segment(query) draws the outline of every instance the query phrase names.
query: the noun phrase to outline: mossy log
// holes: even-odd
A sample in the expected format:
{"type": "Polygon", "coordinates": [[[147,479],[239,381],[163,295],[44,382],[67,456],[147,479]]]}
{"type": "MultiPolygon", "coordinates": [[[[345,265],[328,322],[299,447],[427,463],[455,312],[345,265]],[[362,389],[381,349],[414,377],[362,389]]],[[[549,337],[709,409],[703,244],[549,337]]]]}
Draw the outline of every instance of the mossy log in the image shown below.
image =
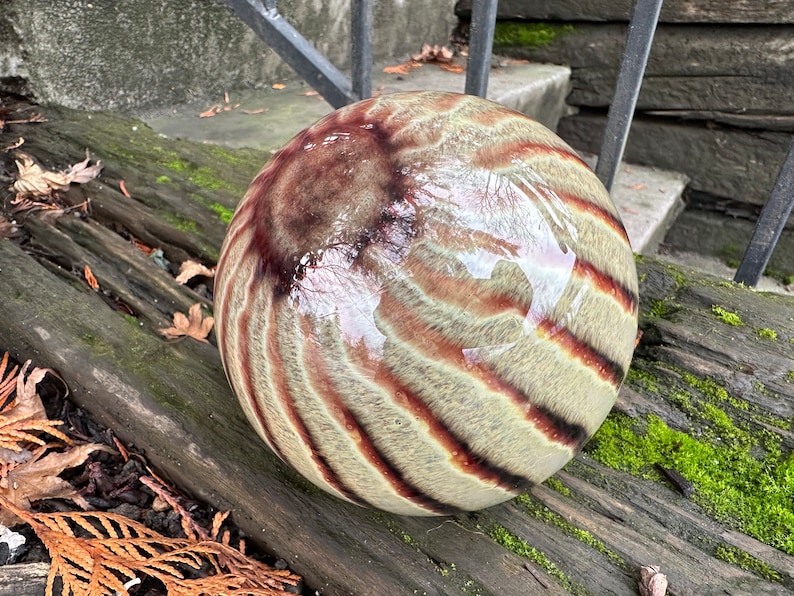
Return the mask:
{"type": "MultiPolygon", "coordinates": [[[[249,427],[227,385],[215,346],[190,340],[168,342],[156,331],[195,302],[211,303],[201,287],[180,286],[173,280],[174,266],[189,257],[213,265],[224,231],[224,221],[265,156],[164,139],[137,122],[111,115],[45,110],[48,124],[8,126],[0,144],[24,135],[26,151],[47,167],[63,167],[81,158],[86,147],[106,164],[100,179],[61,194],[72,205],[91,197],[90,216],[32,214],[18,218],[24,230],[20,238],[0,241],[0,345],[17,357],[55,368],[71,386],[73,399],[146,456],[158,472],[192,494],[233,512],[233,520],[261,547],[287,560],[311,590],[324,594],[636,594],[640,565],[660,565],[674,594],[779,594],[794,588],[792,415],[794,411],[794,301],[687,273],[653,260],[640,261],[643,334],[632,371],[614,413],[584,452],[554,478],[512,502],[480,512],[449,518],[403,518],[351,506],[319,491],[275,459],[249,427]],[[163,270],[132,243],[134,239],[161,250],[172,268],[163,270]],[[82,277],[87,264],[99,282],[99,291],[91,290],[82,277]],[[117,190],[122,179],[132,198],[117,190]],[[663,474],[679,482],[687,497],[663,474]]],[[[12,155],[0,154],[6,172],[13,172],[12,155]]]]}

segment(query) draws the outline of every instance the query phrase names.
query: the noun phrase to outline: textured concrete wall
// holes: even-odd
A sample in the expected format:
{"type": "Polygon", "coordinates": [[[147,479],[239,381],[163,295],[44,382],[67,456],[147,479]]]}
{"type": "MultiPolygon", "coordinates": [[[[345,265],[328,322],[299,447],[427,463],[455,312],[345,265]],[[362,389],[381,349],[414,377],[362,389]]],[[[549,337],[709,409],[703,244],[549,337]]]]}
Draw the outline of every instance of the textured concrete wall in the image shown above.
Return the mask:
{"type": "MultiPolygon", "coordinates": [[[[86,109],[122,109],[132,111],[150,109],[199,99],[220,97],[223,91],[262,87],[295,74],[220,0],[181,0],[177,2],[151,0],[2,0],[0,15],[0,86],[32,93],[39,101],[86,109]]],[[[417,51],[423,42],[445,43],[454,23],[453,0],[376,0],[374,40],[377,61],[417,51]]],[[[342,70],[349,65],[349,0],[291,0],[278,3],[281,14],[342,70]]]]}

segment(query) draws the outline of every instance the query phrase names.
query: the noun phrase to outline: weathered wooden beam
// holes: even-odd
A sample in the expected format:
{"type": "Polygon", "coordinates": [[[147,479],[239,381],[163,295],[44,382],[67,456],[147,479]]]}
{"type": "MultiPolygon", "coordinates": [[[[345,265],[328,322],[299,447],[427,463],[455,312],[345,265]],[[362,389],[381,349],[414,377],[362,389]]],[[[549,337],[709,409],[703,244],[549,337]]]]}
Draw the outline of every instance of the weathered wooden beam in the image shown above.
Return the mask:
{"type": "MultiPolygon", "coordinates": [[[[792,26],[750,27],[729,25],[718,27],[695,25],[660,25],[656,32],[637,106],[638,111],[662,110],[716,111],[746,116],[763,115],[794,116],[794,108],[787,98],[794,96],[794,54],[788,49],[794,32],[792,26]]],[[[560,30],[550,43],[540,47],[522,46],[495,46],[495,50],[535,61],[570,65],[572,70],[572,90],[567,103],[579,106],[604,107],[610,105],[626,37],[626,24],[589,24],[573,23],[570,30],[560,30]]]]}
{"type": "MultiPolygon", "coordinates": [[[[682,23],[763,23],[767,24],[794,23],[794,15],[788,0],[773,0],[761,3],[753,0],[740,0],[733,2],[727,2],[723,0],[665,0],[661,15],[661,22],[682,23]]],[[[555,20],[578,21],[628,21],[634,1],[626,0],[500,0],[498,9],[497,18],[507,20],[555,20]]],[[[456,14],[463,19],[470,18],[473,0],[460,0],[455,7],[456,14]]]]}
{"type": "MultiPolygon", "coordinates": [[[[108,164],[101,179],[65,193],[71,203],[88,196],[104,210],[86,221],[68,215],[54,221],[24,221],[26,240],[22,248],[7,240],[0,241],[0,344],[19,358],[34,358],[38,366],[52,366],[69,382],[74,400],[147,456],[158,471],[195,496],[232,512],[234,520],[259,546],[287,560],[309,587],[325,594],[456,594],[465,593],[515,595],[577,593],[634,595],[639,565],[661,564],[677,594],[745,593],[774,594],[794,588],[794,558],[715,520],[710,513],[663,483],[607,468],[586,453],[575,459],[552,485],[536,487],[517,501],[481,512],[449,518],[403,518],[349,506],[316,489],[280,463],[251,431],[228,387],[214,346],[189,340],[168,343],[157,332],[175,311],[204,298],[192,289],[178,286],[129,241],[128,221],[112,219],[126,200],[140,215],[138,224],[175,259],[183,253],[215,254],[224,228],[213,205],[230,204],[236,182],[257,170],[243,154],[224,154],[216,148],[162,139],[141,125],[109,115],[92,115],[80,128],[80,114],[48,111],[51,123],[25,131],[30,153],[52,165],[64,166],[87,147],[108,164]],[[777,579],[764,578],[716,556],[718,545],[736,547],[775,571],[777,579]],[[101,289],[134,307],[135,318],[112,309],[113,302],[88,288],[79,274],[86,263],[96,270],[101,289]],[[114,188],[123,177],[133,198],[125,198],[114,188]],[[148,221],[170,214],[160,229],[148,221]],[[186,226],[192,208],[198,219],[186,226]],[[187,238],[175,244],[179,231],[187,238]]],[[[651,412],[680,431],[694,423],[674,405],[672,391],[682,382],[678,370],[718,379],[730,394],[752,402],[761,421],[793,416],[794,384],[786,382],[792,348],[791,299],[771,298],[731,285],[682,274],[658,262],[640,263],[644,336],[635,364],[665,379],[664,388],[653,390],[633,381],[621,391],[618,410],[642,425],[651,412]],[[744,327],[728,327],[713,317],[715,303],[746,318],[744,327]],[[755,328],[777,328],[778,341],[760,340],[755,328]],[[666,305],[675,313],[661,318],[659,304],[666,305]]],[[[784,453],[792,452],[791,430],[769,426],[784,453]]],[[[740,411],[727,413],[757,430],[759,422],[740,411]]],[[[9,172],[12,156],[0,155],[9,172]]]]}
{"type": "Polygon", "coordinates": [[[44,596],[49,568],[49,563],[28,563],[26,564],[17,564],[5,566],[0,566],[0,596],[44,596]]]}
{"type": "MultiPolygon", "coordinates": [[[[624,157],[627,162],[653,166],[685,173],[690,179],[689,186],[697,190],[747,203],[762,205],[768,197],[785,156],[791,136],[787,132],[765,131],[672,121],[638,115],[633,122],[624,157]]],[[[606,121],[606,114],[593,111],[584,111],[579,114],[561,119],[557,132],[576,149],[592,152],[598,152],[606,121]]]]}

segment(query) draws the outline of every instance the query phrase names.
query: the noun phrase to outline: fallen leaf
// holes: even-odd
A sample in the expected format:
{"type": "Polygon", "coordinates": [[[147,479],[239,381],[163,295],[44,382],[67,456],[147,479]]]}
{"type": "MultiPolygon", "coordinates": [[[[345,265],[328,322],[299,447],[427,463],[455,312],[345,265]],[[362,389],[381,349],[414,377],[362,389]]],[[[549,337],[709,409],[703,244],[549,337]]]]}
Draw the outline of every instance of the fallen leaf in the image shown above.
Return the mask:
{"type": "Polygon", "coordinates": [[[98,161],[93,165],[89,167],[90,157],[87,149],[86,151],[86,159],[78,163],[71,166],[64,173],[70,183],[85,183],[96,178],[102,170],[103,166],[101,161],[98,161]]]}
{"type": "Polygon", "coordinates": [[[458,74],[463,73],[465,68],[461,65],[455,64],[439,63],[438,65],[440,69],[458,74]]]}
{"type": "MultiPolygon", "coordinates": [[[[32,503],[45,499],[62,498],[71,499],[84,508],[88,505],[69,483],[58,476],[67,469],[81,465],[91,453],[99,450],[113,452],[110,448],[100,444],[91,443],[74,447],[64,452],[51,452],[41,457],[46,449],[41,449],[29,460],[18,465],[8,472],[7,478],[0,479],[0,495],[22,509],[29,510],[32,503]]],[[[0,524],[10,526],[18,522],[17,516],[3,508],[0,512],[0,524]]]]}
{"type": "Polygon", "coordinates": [[[648,188],[646,184],[642,183],[638,183],[631,185],[627,185],[628,188],[632,190],[644,190],[648,188]]]}
{"type": "Polygon", "coordinates": [[[201,118],[214,117],[217,113],[214,106],[205,111],[201,113],[200,113],[198,117],[201,118]]]}
{"type": "Polygon", "coordinates": [[[134,247],[149,256],[154,249],[150,247],[138,239],[133,237],[132,236],[131,241],[134,247]]]}
{"type": "Polygon", "coordinates": [[[3,148],[3,152],[8,152],[12,150],[16,149],[22,145],[25,141],[23,137],[19,137],[17,141],[12,144],[8,146],[3,148]]]}
{"type": "Polygon", "coordinates": [[[188,317],[179,312],[174,313],[172,327],[158,330],[160,333],[170,339],[188,336],[208,344],[206,339],[214,324],[214,317],[208,317],[204,318],[201,312],[201,304],[197,303],[190,307],[188,317]]]}
{"type": "Polygon", "coordinates": [[[454,55],[452,51],[444,46],[423,44],[420,54],[413,55],[412,60],[419,62],[431,62],[448,63],[452,61],[454,55]]]}
{"type": "Polygon", "coordinates": [[[306,92],[302,93],[302,95],[307,96],[318,96],[319,94],[319,92],[315,90],[307,90],[306,92]]]}
{"type": "Polygon", "coordinates": [[[662,574],[658,566],[651,565],[649,566],[643,566],[640,571],[639,591],[641,596],[665,596],[667,593],[668,581],[666,576],[662,574]]]}
{"type": "Polygon", "coordinates": [[[389,74],[408,75],[410,71],[414,69],[422,66],[422,64],[418,62],[409,61],[398,65],[385,67],[382,72],[389,74]]]}
{"type": "Polygon", "coordinates": [[[281,90],[287,87],[286,86],[286,85],[282,83],[275,83],[271,85],[271,88],[275,90],[281,90]]]}
{"type": "Polygon", "coordinates": [[[120,190],[125,197],[128,198],[132,198],[129,192],[127,191],[126,186],[124,180],[120,180],[119,182],[119,186],[120,190]]]}
{"type": "Polygon", "coordinates": [[[230,100],[228,92],[225,91],[224,94],[224,103],[229,104],[230,102],[230,100]]]}
{"type": "Polygon", "coordinates": [[[92,272],[89,265],[84,265],[84,276],[87,283],[93,290],[98,290],[99,284],[92,272]]]}
{"type": "Polygon", "coordinates": [[[267,112],[268,110],[264,108],[258,108],[260,109],[255,109],[251,110],[243,109],[242,112],[249,115],[259,114],[267,112]]]}
{"type": "Polygon", "coordinates": [[[180,266],[179,274],[176,278],[176,280],[181,286],[191,279],[196,276],[203,276],[213,278],[215,274],[215,268],[210,269],[200,263],[190,260],[183,262],[180,266]]]}
{"type": "Polygon", "coordinates": [[[72,183],[85,183],[97,177],[103,167],[101,161],[97,161],[94,165],[89,166],[90,159],[87,152],[86,159],[71,166],[66,170],[61,172],[46,170],[35,163],[31,157],[23,153],[19,153],[15,162],[18,170],[18,174],[13,186],[17,194],[16,201],[26,198],[47,197],[53,190],[64,190],[72,183]]]}

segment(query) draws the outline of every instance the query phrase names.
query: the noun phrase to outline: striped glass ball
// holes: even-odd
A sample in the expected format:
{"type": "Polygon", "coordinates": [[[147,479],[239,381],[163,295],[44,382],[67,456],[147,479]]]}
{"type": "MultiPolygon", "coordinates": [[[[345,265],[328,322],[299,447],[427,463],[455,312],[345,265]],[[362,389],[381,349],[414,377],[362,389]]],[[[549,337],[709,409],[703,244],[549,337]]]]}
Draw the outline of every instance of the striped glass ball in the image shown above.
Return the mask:
{"type": "Polygon", "coordinates": [[[215,308],[219,346],[227,377],[251,424],[276,455],[320,488],[354,503],[405,515],[435,515],[484,508],[507,500],[558,471],[598,429],[610,410],[630,362],[637,331],[637,280],[632,251],[616,208],[594,174],[559,137],[526,116],[481,98],[449,93],[415,92],[370,99],[339,109],[298,134],[257,174],[229,226],[216,273],[215,308]]]}

